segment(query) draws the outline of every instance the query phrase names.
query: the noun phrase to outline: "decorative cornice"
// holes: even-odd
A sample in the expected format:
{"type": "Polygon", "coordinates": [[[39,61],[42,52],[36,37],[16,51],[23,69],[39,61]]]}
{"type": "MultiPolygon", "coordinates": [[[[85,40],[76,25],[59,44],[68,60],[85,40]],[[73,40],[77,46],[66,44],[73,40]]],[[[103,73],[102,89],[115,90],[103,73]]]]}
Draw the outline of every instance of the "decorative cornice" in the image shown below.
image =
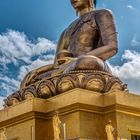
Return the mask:
{"type": "MultiPolygon", "coordinates": [[[[61,108],[58,109],[60,115],[63,115],[61,116],[68,114],[79,111],[89,112],[102,115],[105,115],[109,113],[122,113],[126,115],[129,115],[136,116],[140,117],[140,108],[132,107],[118,104],[114,104],[109,106],[101,107],[93,105],[89,105],[80,103],[77,103],[61,108]]],[[[44,113],[44,112],[35,111],[31,111],[31,112],[26,113],[18,116],[11,119],[6,120],[0,123],[0,127],[6,127],[14,125],[28,120],[35,119],[51,119],[53,115],[54,112],[53,111],[44,113]]]]}
{"type": "Polygon", "coordinates": [[[126,91],[127,89],[126,85],[118,78],[108,73],[100,71],[90,70],[81,70],[77,71],[72,71],[68,73],[64,73],[60,75],[58,75],[54,77],[49,78],[49,79],[45,77],[41,80],[36,82],[35,83],[28,86],[24,89],[22,89],[19,91],[9,96],[5,101],[5,106],[11,106],[17,103],[34,97],[46,99],[63,93],[72,89],[79,88],[85,89],[103,94],[104,93],[114,90],[126,91]]]}

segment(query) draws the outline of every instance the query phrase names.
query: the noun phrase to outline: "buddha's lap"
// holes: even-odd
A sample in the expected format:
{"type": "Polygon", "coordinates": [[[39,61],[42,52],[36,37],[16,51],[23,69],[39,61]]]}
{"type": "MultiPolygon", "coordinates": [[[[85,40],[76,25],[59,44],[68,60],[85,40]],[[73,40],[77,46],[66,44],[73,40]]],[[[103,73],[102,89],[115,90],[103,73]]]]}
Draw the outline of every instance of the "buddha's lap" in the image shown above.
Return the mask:
{"type": "Polygon", "coordinates": [[[102,71],[110,73],[111,72],[107,64],[102,60],[101,59],[94,56],[83,56],[79,57],[79,58],[68,65],[69,64],[65,65],[64,63],[62,67],[62,65],[56,69],[50,71],[46,71],[46,72],[38,76],[39,79],[42,79],[44,77],[51,77],[52,75],[66,73],[73,71],[82,70],[93,70],[102,71]]]}
{"type": "Polygon", "coordinates": [[[102,60],[101,59],[94,56],[87,56],[89,55],[80,57],[66,68],[65,71],[66,72],[77,70],[95,70],[109,72],[110,74],[110,70],[107,64],[102,60]]]}

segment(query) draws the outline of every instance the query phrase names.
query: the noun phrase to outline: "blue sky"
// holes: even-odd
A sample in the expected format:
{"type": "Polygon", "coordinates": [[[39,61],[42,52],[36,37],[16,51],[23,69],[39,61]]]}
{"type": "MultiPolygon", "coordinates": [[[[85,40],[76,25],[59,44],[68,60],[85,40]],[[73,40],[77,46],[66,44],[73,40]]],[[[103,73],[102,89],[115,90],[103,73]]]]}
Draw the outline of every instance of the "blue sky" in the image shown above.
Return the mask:
{"type": "MultiPolygon", "coordinates": [[[[8,95],[18,89],[20,82],[26,74],[29,71],[33,69],[53,62],[57,42],[61,33],[71,22],[77,18],[69,0],[29,0],[0,0],[0,94],[1,98],[8,95]]],[[[109,61],[110,66],[115,75],[119,76],[124,82],[128,84],[131,92],[140,93],[140,41],[140,4],[140,0],[97,0],[97,9],[107,8],[112,10],[116,18],[116,24],[118,33],[119,47],[119,53],[110,60],[109,61]]]]}

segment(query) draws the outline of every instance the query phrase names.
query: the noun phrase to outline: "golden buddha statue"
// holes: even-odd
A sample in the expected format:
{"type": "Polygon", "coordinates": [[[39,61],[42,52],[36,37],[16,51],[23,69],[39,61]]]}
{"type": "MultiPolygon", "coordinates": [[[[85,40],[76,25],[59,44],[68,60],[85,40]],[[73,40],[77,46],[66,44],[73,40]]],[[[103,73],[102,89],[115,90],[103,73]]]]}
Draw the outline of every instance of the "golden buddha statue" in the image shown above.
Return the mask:
{"type": "Polygon", "coordinates": [[[19,102],[23,100],[28,99],[28,94],[41,98],[48,98],[64,92],[74,88],[82,88],[102,93],[108,92],[110,90],[116,89],[123,90],[127,90],[126,86],[116,77],[112,75],[110,70],[108,66],[105,61],[107,60],[117,53],[118,48],[117,39],[117,34],[116,30],[113,16],[111,11],[106,9],[99,10],[95,10],[96,0],[71,0],[71,3],[76,12],[79,17],[66,28],[61,35],[57,46],[56,55],[55,59],[54,64],[47,65],[32,71],[28,73],[26,77],[22,81],[20,89],[18,92],[11,95],[5,100],[5,105],[9,106],[13,104],[12,98],[16,98],[19,102]]]}
{"type": "Polygon", "coordinates": [[[38,80],[40,80],[44,77],[51,77],[51,76],[59,73],[68,72],[74,70],[98,70],[107,72],[111,73],[105,61],[117,53],[117,35],[113,17],[111,12],[110,11],[105,9],[101,10],[94,10],[96,1],[92,0],[71,0],[71,5],[75,8],[76,12],[80,17],[76,20],[66,29],[64,31],[61,36],[57,47],[56,56],[54,64],[50,65],[44,66],[36,70],[31,71],[25,78],[22,82],[21,87],[22,88],[26,87],[28,85],[33,83],[38,80]]]}

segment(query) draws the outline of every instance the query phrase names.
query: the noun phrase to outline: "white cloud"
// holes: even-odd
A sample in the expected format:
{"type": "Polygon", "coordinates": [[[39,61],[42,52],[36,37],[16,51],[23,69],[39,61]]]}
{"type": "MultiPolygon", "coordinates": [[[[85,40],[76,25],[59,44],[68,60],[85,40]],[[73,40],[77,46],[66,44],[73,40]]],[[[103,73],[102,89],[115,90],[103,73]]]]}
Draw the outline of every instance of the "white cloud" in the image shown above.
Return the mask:
{"type": "Polygon", "coordinates": [[[48,40],[45,38],[38,38],[37,40],[37,44],[34,45],[33,50],[33,54],[35,55],[39,55],[45,52],[47,52],[53,49],[51,48],[54,48],[55,50],[56,45],[52,42],[48,40]]]}
{"type": "Polygon", "coordinates": [[[47,64],[53,63],[54,58],[54,54],[53,53],[55,52],[56,46],[53,42],[49,41],[48,39],[39,37],[35,42],[33,42],[30,40],[28,38],[24,33],[12,30],[9,30],[5,33],[0,34],[0,81],[0,89],[4,91],[8,94],[10,94],[14,91],[18,89],[21,81],[27,73],[31,70],[47,64]],[[12,64],[16,68],[18,72],[16,73],[18,73],[15,77],[17,78],[12,78],[15,76],[11,75],[11,71],[13,74],[13,70],[8,66],[8,64],[12,64]]]}
{"type": "Polygon", "coordinates": [[[135,7],[131,5],[127,5],[127,8],[138,13],[139,15],[140,13],[140,11],[135,7]]]}
{"type": "Polygon", "coordinates": [[[131,5],[127,5],[127,8],[134,10],[135,8],[131,5]]]}
{"type": "Polygon", "coordinates": [[[9,31],[0,35],[0,51],[2,54],[2,56],[0,56],[0,60],[1,64],[3,62],[6,64],[11,63],[15,63],[13,64],[17,65],[19,60],[21,60],[29,64],[32,63],[31,58],[32,57],[36,55],[40,55],[49,51],[55,49],[56,45],[52,42],[45,38],[38,38],[36,42],[37,43],[34,43],[28,39],[26,35],[23,33],[17,31],[9,30],[7,30],[9,31]]]}
{"type": "MultiPolygon", "coordinates": [[[[5,81],[1,84],[4,84],[4,82],[8,84],[6,85],[11,85],[11,89],[12,87],[14,90],[14,86],[16,88],[18,88],[19,82],[16,80],[12,78],[10,78],[7,76],[2,75],[4,76],[0,77],[0,80],[5,81]]],[[[4,88],[7,86],[2,86],[4,88]]]]}
{"type": "Polygon", "coordinates": [[[3,107],[4,101],[3,103],[4,97],[0,97],[0,110],[4,108],[3,107]]]}
{"type": "Polygon", "coordinates": [[[137,36],[136,33],[133,37],[132,41],[131,42],[131,46],[134,47],[140,47],[140,41],[137,40],[137,36]]]}
{"type": "Polygon", "coordinates": [[[17,64],[17,60],[22,60],[26,61],[24,59],[25,57],[29,57],[31,55],[31,51],[32,45],[28,39],[26,37],[24,33],[17,32],[12,30],[9,30],[9,31],[1,35],[0,36],[0,50],[3,56],[0,58],[3,59],[3,58],[7,61],[4,63],[14,63],[15,65],[17,64]]]}
{"type": "Polygon", "coordinates": [[[124,56],[123,54],[122,59],[125,59],[126,63],[125,63],[121,66],[111,66],[111,68],[114,74],[117,76],[123,81],[127,84],[128,84],[128,90],[129,88],[131,92],[138,93],[140,94],[140,53],[134,51],[126,50],[124,56]]]}
{"type": "Polygon", "coordinates": [[[54,56],[47,56],[47,59],[45,56],[43,60],[39,59],[38,59],[32,63],[29,67],[29,70],[32,70],[40,67],[48,64],[53,63],[54,59],[54,56]],[[46,59],[45,60],[45,58],[46,58],[46,59]],[[46,60],[47,60],[47,61],[46,62],[46,60]]]}

